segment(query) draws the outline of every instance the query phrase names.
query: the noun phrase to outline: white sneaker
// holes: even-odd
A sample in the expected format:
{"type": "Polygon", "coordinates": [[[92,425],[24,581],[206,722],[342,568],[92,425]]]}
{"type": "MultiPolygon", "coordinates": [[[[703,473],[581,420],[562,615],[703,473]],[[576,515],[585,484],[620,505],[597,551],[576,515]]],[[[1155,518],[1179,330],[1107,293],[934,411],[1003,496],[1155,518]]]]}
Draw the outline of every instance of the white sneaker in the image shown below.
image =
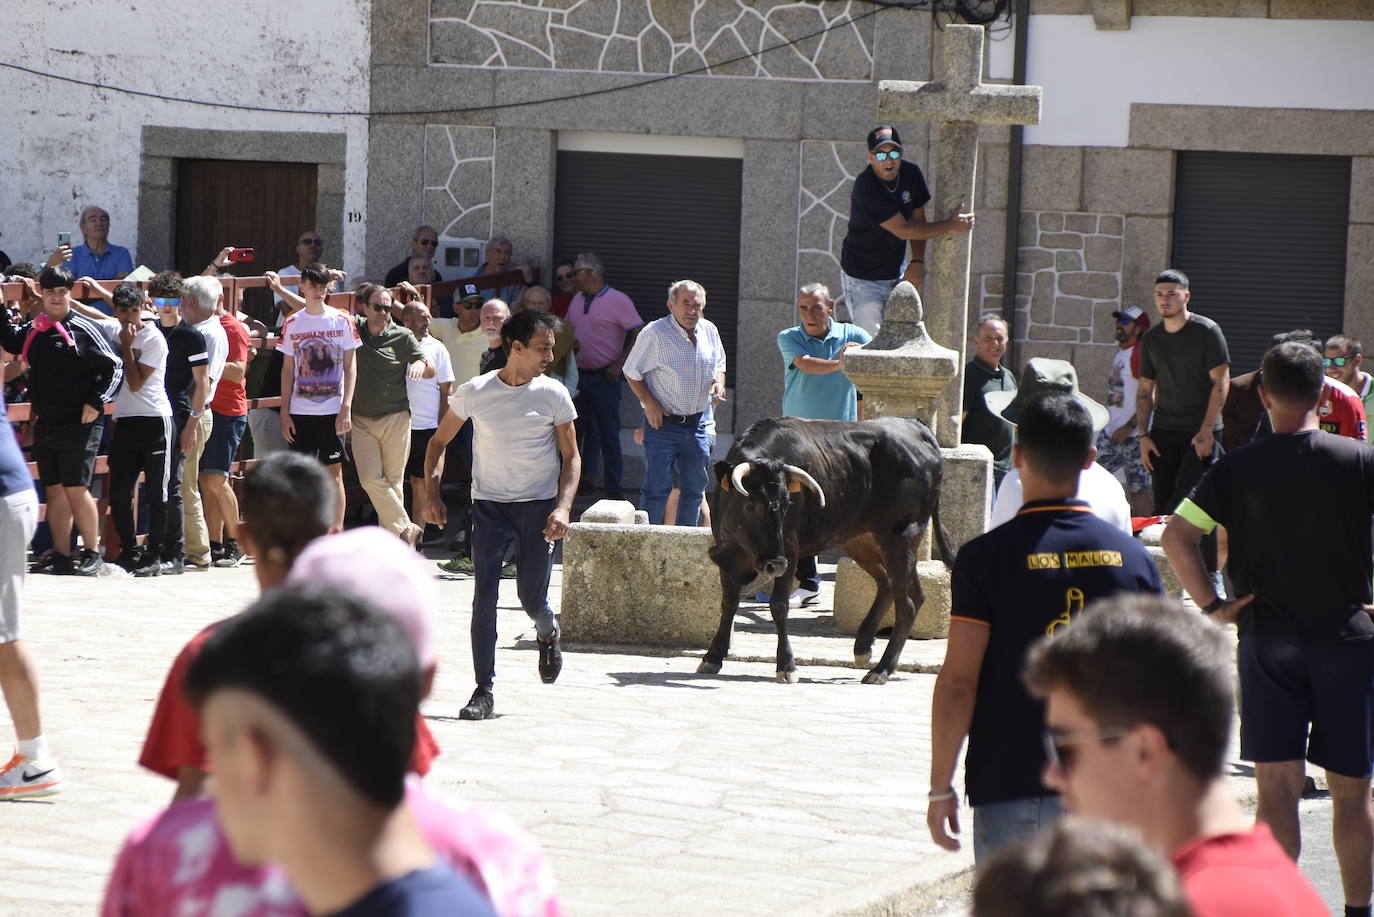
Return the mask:
{"type": "Polygon", "coordinates": [[[799,588],[789,595],[789,608],[798,608],[813,605],[818,602],[819,595],[818,591],[805,588],[799,588]]]}
{"type": "Polygon", "coordinates": [[[59,768],[54,760],[39,762],[17,753],[0,770],[0,800],[9,800],[50,796],[61,792],[62,776],[59,768]]]}

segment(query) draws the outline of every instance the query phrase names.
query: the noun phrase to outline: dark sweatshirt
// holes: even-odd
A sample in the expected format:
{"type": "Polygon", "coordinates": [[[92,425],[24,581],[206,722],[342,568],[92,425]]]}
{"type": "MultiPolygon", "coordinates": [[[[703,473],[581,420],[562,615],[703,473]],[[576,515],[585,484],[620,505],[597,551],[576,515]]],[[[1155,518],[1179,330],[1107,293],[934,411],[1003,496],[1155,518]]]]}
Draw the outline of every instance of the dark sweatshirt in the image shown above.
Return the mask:
{"type": "MultiPolygon", "coordinates": [[[[70,345],[57,327],[35,334],[27,352],[30,374],[29,392],[33,410],[41,420],[52,423],[80,423],[83,405],[90,405],[103,412],[104,403],[114,400],[123,378],[123,361],[94,321],[71,310],[62,322],[72,337],[74,345],[70,345]]],[[[0,310],[0,346],[14,355],[22,354],[32,322],[15,328],[5,311],[0,310]]]]}

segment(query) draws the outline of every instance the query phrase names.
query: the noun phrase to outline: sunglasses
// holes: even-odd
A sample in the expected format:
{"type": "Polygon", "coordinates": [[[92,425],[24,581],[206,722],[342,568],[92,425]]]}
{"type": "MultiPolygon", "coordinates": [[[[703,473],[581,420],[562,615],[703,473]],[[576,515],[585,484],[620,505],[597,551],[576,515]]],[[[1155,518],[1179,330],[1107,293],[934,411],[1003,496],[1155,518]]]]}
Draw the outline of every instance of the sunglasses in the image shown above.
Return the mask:
{"type": "Polygon", "coordinates": [[[1332,366],[1343,367],[1355,357],[1351,356],[1342,356],[1344,357],[1328,358],[1323,358],[1323,365],[1328,368],[1332,366]]]}
{"type": "Polygon", "coordinates": [[[1044,749],[1047,762],[1065,773],[1072,769],[1076,756],[1075,746],[1095,741],[1104,742],[1121,738],[1128,734],[1131,730],[1127,728],[1115,728],[1101,731],[1097,733],[1070,739],[1047,729],[1043,732],[1044,749]]]}
{"type": "Polygon", "coordinates": [[[557,281],[565,281],[573,279],[574,275],[573,273],[562,273],[554,275],[557,281]]]}
{"type": "Polygon", "coordinates": [[[167,298],[153,297],[152,300],[156,307],[161,308],[174,308],[180,306],[180,298],[167,298]]]}
{"type": "Polygon", "coordinates": [[[1135,319],[1127,317],[1123,317],[1117,320],[1117,324],[1122,325],[1127,325],[1133,323],[1135,319]]]}
{"type": "Polygon", "coordinates": [[[425,247],[437,247],[437,240],[417,240],[419,244],[425,247]]]}
{"type": "Polygon", "coordinates": [[[884,152],[877,152],[873,154],[876,161],[883,162],[890,160],[895,161],[902,159],[902,152],[898,149],[884,152]]]}
{"type": "Polygon", "coordinates": [[[469,302],[464,300],[460,305],[462,309],[471,310],[476,310],[481,309],[482,303],[477,301],[469,302]]]}
{"type": "Polygon", "coordinates": [[[322,239],[302,239],[297,243],[313,246],[318,246],[322,247],[324,243],[322,239]]]}
{"type": "Polygon", "coordinates": [[[378,311],[389,312],[392,307],[390,303],[368,303],[367,306],[378,311]]]}

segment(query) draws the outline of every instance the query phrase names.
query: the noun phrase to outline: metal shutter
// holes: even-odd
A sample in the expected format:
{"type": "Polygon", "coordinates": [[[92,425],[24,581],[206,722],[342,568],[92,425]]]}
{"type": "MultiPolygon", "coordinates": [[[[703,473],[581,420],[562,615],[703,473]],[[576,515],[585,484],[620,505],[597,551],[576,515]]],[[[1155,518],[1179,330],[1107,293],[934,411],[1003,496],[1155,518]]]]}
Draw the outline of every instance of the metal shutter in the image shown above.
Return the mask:
{"type": "Polygon", "coordinates": [[[1219,322],[1230,345],[1232,376],[1257,368],[1273,333],[1307,327],[1324,338],[1343,329],[1351,160],[1339,157],[1179,151],[1177,158],[1172,264],[1189,275],[1193,295],[1190,308],[1219,322]]]}
{"type": "Polygon", "coordinates": [[[737,336],[742,164],[739,159],[568,151],[557,152],[554,233],[556,258],[573,257],[580,252],[595,252],[604,263],[607,282],[629,295],[646,322],[666,315],[667,289],[676,280],[693,279],[707,290],[706,317],[717,325],[728,353],[728,377],[733,385],[737,336]]]}

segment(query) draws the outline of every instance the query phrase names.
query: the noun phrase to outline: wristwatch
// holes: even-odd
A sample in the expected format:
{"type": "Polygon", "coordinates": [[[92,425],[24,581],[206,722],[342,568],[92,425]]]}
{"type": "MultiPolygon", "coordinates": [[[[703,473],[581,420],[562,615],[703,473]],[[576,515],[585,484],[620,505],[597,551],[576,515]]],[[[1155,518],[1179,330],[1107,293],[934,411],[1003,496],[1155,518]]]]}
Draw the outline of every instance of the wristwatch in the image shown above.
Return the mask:
{"type": "Polygon", "coordinates": [[[201,416],[203,412],[201,410],[191,409],[189,412],[189,418],[197,418],[201,416]]]}

